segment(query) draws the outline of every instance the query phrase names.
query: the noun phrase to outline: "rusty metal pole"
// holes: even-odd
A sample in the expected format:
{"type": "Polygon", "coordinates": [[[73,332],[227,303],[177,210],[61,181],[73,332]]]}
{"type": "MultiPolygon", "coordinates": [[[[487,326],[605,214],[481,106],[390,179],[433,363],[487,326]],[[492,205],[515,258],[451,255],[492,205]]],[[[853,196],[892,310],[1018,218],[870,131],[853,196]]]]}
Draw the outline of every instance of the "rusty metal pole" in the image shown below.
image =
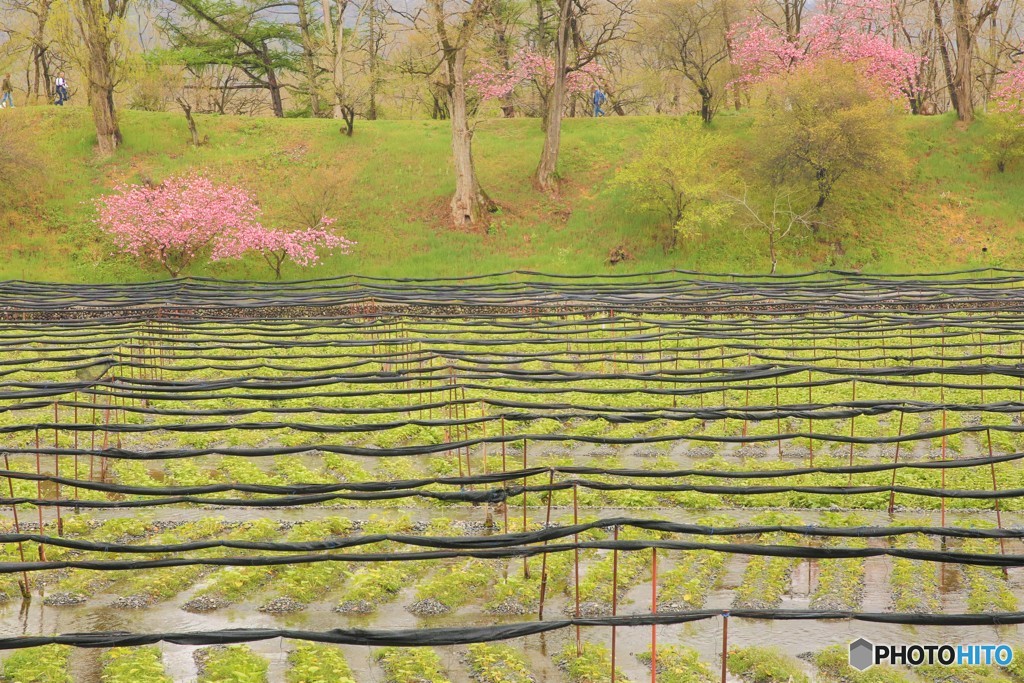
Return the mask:
{"type": "MultiPolygon", "coordinates": [[[[38,426],[35,429],[35,446],[36,450],[35,457],[37,474],[42,476],[40,457],[40,440],[38,426]]],[[[42,505],[37,505],[39,533],[41,535],[45,533],[44,528],[43,509],[42,505]]],[[[40,478],[37,482],[37,497],[40,501],[43,498],[41,488],[42,483],[40,478]]],[[[43,546],[40,546],[40,552],[43,553],[43,546]]]]}
{"type": "MultiPolygon", "coordinates": [[[[892,472],[890,498],[888,512],[890,516],[894,514],[895,489],[895,485],[897,469],[894,467],[892,472]]],[[[898,464],[898,460],[901,443],[901,439],[903,431],[904,414],[901,410],[900,416],[898,434],[898,438],[896,445],[894,460],[894,465],[898,464]]]]}
{"type": "MultiPolygon", "coordinates": [[[[994,498],[994,505],[998,529],[1002,531],[1000,499],[994,498]]],[[[994,494],[998,491],[994,462],[990,462],[990,469],[994,494]]],[[[989,455],[990,461],[993,457],[993,449],[990,429],[986,429],[989,455]]],[[[1005,555],[1005,539],[1001,537],[999,540],[1000,546],[1001,554],[1005,555]]],[[[1008,569],[1005,565],[1002,569],[1004,577],[1008,577],[1008,569]]]]}
{"type": "Polygon", "coordinates": [[[779,392],[779,379],[777,375],[775,378],[775,404],[777,417],[776,420],[776,429],[778,438],[777,441],[777,447],[778,457],[782,458],[783,454],[782,450],[781,427],[781,419],[779,416],[780,397],[779,392]]]}
{"type": "MultiPolygon", "coordinates": [[[[501,443],[502,453],[502,471],[504,475],[507,471],[506,448],[504,422],[504,414],[501,417],[501,435],[502,439],[501,443]]],[[[502,504],[503,514],[504,532],[507,536],[509,530],[508,527],[508,501],[507,496],[502,504]]],[[[506,481],[502,484],[507,488],[508,482],[506,481]]]]}
{"type": "MultiPolygon", "coordinates": [[[[79,440],[78,417],[78,395],[76,390],[73,395],[74,406],[73,413],[73,419],[75,426],[73,434],[73,444],[75,452],[74,457],[74,477],[76,481],[79,479],[79,440]]],[[[79,498],[79,488],[76,484],[74,496],[77,501],[79,498]]]]}
{"type": "MultiPolygon", "coordinates": [[[[523,448],[522,463],[524,474],[523,481],[522,518],[522,531],[525,535],[527,531],[527,477],[525,472],[527,468],[527,441],[523,438],[523,448]]],[[[528,558],[524,556],[523,561],[523,573],[525,579],[529,579],[530,575],[528,563],[528,558]]]]}
{"type": "MultiPolygon", "coordinates": [[[[657,548],[652,546],[652,581],[651,604],[651,611],[652,615],[657,615],[657,548]]],[[[651,683],[656,683],[657,659],[657,625],[652,623],[651,630],[651,683]]]]}
{"type": "MultiPolygon", "coordinates": [[[[580,593],[579,570],[579,537],[578,532],[574,534],[574,581],[575,603],[574,617],[578,620],[580,617],[580,593]]],[[[574,480],[573,487],[573,522],[574,526],[578,526],[578,484],[574,480]]],[[[582,656],[582,647],[580,626],[577,624],[575,628],[576,634],[577,656],[582,656]]]]}
{"type": "MultiPolygon", "coordinates": [[[[543,553],[542,559],[538,620],[543,620],[543,616],[547,579],[547,561],[548,553],[543,553]]],[[[551,520],[552,500],[554,492],[553,486],[555,470],[551,467],[550,472],[548,497],[545,524],[545,530],[550,527],[551,520]]],[[[544,540],[544,546],[548,546],[548,541],[544,540]]]]}
{"type": "MultiPolygon", "coordinates": [[[[814,458],[813,443],[813,419],[808,416],[808,430],[809,436],[808,440],[809,454],[809,466],[813,467],[814,458]]],[[[811,370],[808,370],[808,401],[810,412],[813,415],[813,402],[811,380],[811,370]]],[[[816,359],[816,352],[815,354],[815,361],[816,359]]]]}
{"type": "Polygon", "coordinates": [[[721,665],[721,683],[726,683],[727,675],[728,638],[728,625],[730,613],[729,610],[724,610],[722,614],[723,620],[722,662],[721,665]]]}
{"type": "MultiPolygon", "coordinates": [[[[15,493],[13,485],[13,477],[8,476],[9,491],[12,502],[11,507],[15,532],[20,534],[21,532],[17,506],[13,501],[15,497],[15,493]]],[[[27,571],[23,570],[23,583],[21,587],[23,598],[31,599],[31,587],[28,576],[27,571]]],[[[17,545],[21,562],[25,562],[23,543],[20,540],[17,545]]],[[[5,470],[11,471],[8,453],[3,453],[5,470]]]]}
{"type": "Polygon", "coordinates": [[[54,476],[58,481],[55,481],[55,491],[57,502],[56,512],[57,522],[57,535],[61,537],[63,529],[62,511],[60,505],[61,493],[61,489],[59,481],[60,473],[59,462],[59,455],[57,452],[59,449],[59,434],[58,430],[59,420],[58,406],[56,400],[53,405],[54,415],[54,476]]]}
{"type": "MultiPolygon", "coordinates": [[[[617,616],[618,571],[618,549],[613,547],[613,573],[612,612],[613,617],[617,616]]],[[[616,646],[617,628],[614,624],[611,629],[611,683],[616,683],[616,646]]],[[[613,529],[613,541],[618,542],[619,528],[617,524],[613,529]]]]}
{"type": "MultiPolygon", "coordinates": [[[[850,420],[850,437],[851,439],[849,451],[849,465],[852,467],[854,463],[854,451],[855,425],[856,415],[854,414],[850,420]]],[[[853,378],[852,385],[852,402],[856,403],[857,384],[857,380],[853,378]]],[[[849,476],[849,482],[852,482],[852,471],[849,476]]]]}

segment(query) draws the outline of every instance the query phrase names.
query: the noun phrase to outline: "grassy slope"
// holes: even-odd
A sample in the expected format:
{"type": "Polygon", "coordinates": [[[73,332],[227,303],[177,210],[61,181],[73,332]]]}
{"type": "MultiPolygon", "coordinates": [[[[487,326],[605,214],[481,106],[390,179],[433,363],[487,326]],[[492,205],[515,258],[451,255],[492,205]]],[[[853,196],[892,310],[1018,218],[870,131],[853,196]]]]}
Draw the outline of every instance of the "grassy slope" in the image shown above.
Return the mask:
{"type": "MultiPolygon", "coordinates": [[[[14,197],[7,193],[0,216],[0,279],[95,281],[153,278],[125,260],[111,260],[91,221],[92,199],[119,182],[162,177],[194,167],[253,189],[272,218],[288,215],[291,202],[333,191],[344,235],[360,242],[355,256],[332,258],[314,271],[287,270],[286,277],[349,273],[411,277],[460,275],[518,268],[575,273],[680,268],[720,271],[764,272],[766,251],[761,236],[735,224],[666,253],[662,216],[637,212],[609,181],[655,120],[638,118],[579,119],[566,121],[561,171],[568,179],[560,198],[550,198],[533,189],[530,176],[540,152],[540,126],[533,120],[486,120],[479,125],[476,149],[481,182],[503,208],[486,231],[466,232],[444,228],[443,217],[453,178],[447,159],[449,140],[445,121],[359,121],[354,139],[344,138],[333,121],[199,117],[200,130],[210,144],[191,150],[181,115],[127,111],[123,115],[124,148],[112,159],[98,162],[91,153],[90,121],[84,108],[4,110],[32,164],[14,197]],[[605,264],[610,249],[622,244],[634,259],[614,267],[605,264]]],[[[904,121],[914,168],[906,184],[837,191],[847,217],[815,236],[786,242],[782,248],[782,271],[830,267],[885,271],[929,271],[983,265],[1024,266],[1024,169],[996,175],[981,159],[976,146],[985,134],[983,121],[964,133],[950,118],[908,118],[904,121]]],[[[193,274],[266,279],[270,271],[257,260],[195,269],[193,274]]],[[[716,127],[735,141],[734,155],[742,161],[748,117],[722,115],[716,127]]]]}

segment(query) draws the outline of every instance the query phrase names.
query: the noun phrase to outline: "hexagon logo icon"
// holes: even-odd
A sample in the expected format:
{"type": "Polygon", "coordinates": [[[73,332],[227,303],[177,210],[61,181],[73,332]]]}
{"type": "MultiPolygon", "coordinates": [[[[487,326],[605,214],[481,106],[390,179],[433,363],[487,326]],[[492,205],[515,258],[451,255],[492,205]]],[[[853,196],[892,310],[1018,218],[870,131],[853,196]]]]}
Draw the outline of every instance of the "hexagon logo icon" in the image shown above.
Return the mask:
{"type": "Polygon", "coordinates": [[[860,671],[864,671],[874,664],[874,645],[862,637],[850,643],[849,650],[849,662],[852,667],[860,671]]]}

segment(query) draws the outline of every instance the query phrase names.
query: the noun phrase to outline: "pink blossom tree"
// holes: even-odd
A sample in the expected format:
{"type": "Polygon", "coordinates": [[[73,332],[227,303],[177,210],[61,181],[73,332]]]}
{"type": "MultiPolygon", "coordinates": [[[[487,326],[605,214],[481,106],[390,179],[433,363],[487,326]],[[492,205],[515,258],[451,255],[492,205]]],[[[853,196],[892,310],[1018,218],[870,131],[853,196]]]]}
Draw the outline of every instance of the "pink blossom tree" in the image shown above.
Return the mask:
{"type": "Polygon", "coordinates": [[[302,266],[310,266],[319,262],[319,250],[337,248],[349,252],[354,243],[328,231],[335,220],[324,216],[317,226],[291,231],[266,228],[261,222],[261,210],[253,197],[241,187],[216,184],[207,178],[194,173],[170,178],[157,185],[122,185],[115,188],[116,192],[96,200],[99,228],[112,238],[116,249],[139,260],[145,266],[166,271],[171,277],[176,277],[192,264],[205,257],[213,261],[240,258],[252,252],[261,254],[279,278],[283,262],[290,260],[302,266]]]}
{"type": "MultiPolygon", "coordinates": [[[[555,67],[552,59],[531,50],[522,49],[512,57],[510,68],[504,69],[485,61],[468,84],[477,91],[481,98],[485,100],[508,98],[523,85],[534,84],[544,101],[553,88],[555,77],[555,67]]],[[[565,84],[566,93],[570,95],[584,94],[590,91],[605,74],[604,68],[594,62],[589,62],[566,73],[565,84]]]]}
{"type": "Polygon", "coordinates": [[[335,219],[324,216],[316,226],[298,230],[269,229],[259,226],[233,239],[221,242],[211,257],[214,260],[242,257],[251,252],[260,254],[274,272],[277,279],[281,279],[281,268],[285,262],[290,261],[302,267],[314,266],[320,261],[320,249],[336,250],[344,254],[349,254],[356,243],[330,231],[329,227],[335,223],[335,219]]]}
{"type": "Polygon", "coordinates": [[[1005,114],[1024,116],[1024,64],[1017,66],[1002,77],[997,88],[994,92],[992,100],[996,111],[1005,114]]]}
{"type": "Polygon", "coordinates": [[[760,17],[732,27],[731,38],[734,43],[733,60],[740,74],[738,81],[742,83],[760,83],[802,67],[826,60],[854,64],[866,78],[880,85],[892,99],[914,96],[921,62],[918,56],[894,46],[886,36],[890,29],[890,0],[830,0],[821,5],[818,12],[804,23],[799,34],[792,39],[781,29],[768,25],[760,17]]]}

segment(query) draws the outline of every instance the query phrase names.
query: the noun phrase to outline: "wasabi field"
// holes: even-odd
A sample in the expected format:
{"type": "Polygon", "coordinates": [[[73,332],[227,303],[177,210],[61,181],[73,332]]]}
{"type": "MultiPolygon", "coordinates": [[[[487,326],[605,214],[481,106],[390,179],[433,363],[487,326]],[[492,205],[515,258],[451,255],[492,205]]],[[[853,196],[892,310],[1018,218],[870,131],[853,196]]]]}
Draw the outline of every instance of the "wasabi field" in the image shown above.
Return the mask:
{"type": "Polygon", "coordinates": [[[888,667],[859,672],[846,664],[849,642],[1021,643],[1024,516],[1024,272],[987,271],[937,276],[868,276],[838,273],[772,277],[717,276],[670,272],[614,277],[564,277],[519,273],[460,280],[391,280],[356,277],[269,284],[190,279],[132,285],[0,284],[0,435],[3,456],[0,545],[1,681],[516,683],[621,681],[788,683],[990,682],[1024,680],[1024,660],[1005,667],[888,667]]]}

